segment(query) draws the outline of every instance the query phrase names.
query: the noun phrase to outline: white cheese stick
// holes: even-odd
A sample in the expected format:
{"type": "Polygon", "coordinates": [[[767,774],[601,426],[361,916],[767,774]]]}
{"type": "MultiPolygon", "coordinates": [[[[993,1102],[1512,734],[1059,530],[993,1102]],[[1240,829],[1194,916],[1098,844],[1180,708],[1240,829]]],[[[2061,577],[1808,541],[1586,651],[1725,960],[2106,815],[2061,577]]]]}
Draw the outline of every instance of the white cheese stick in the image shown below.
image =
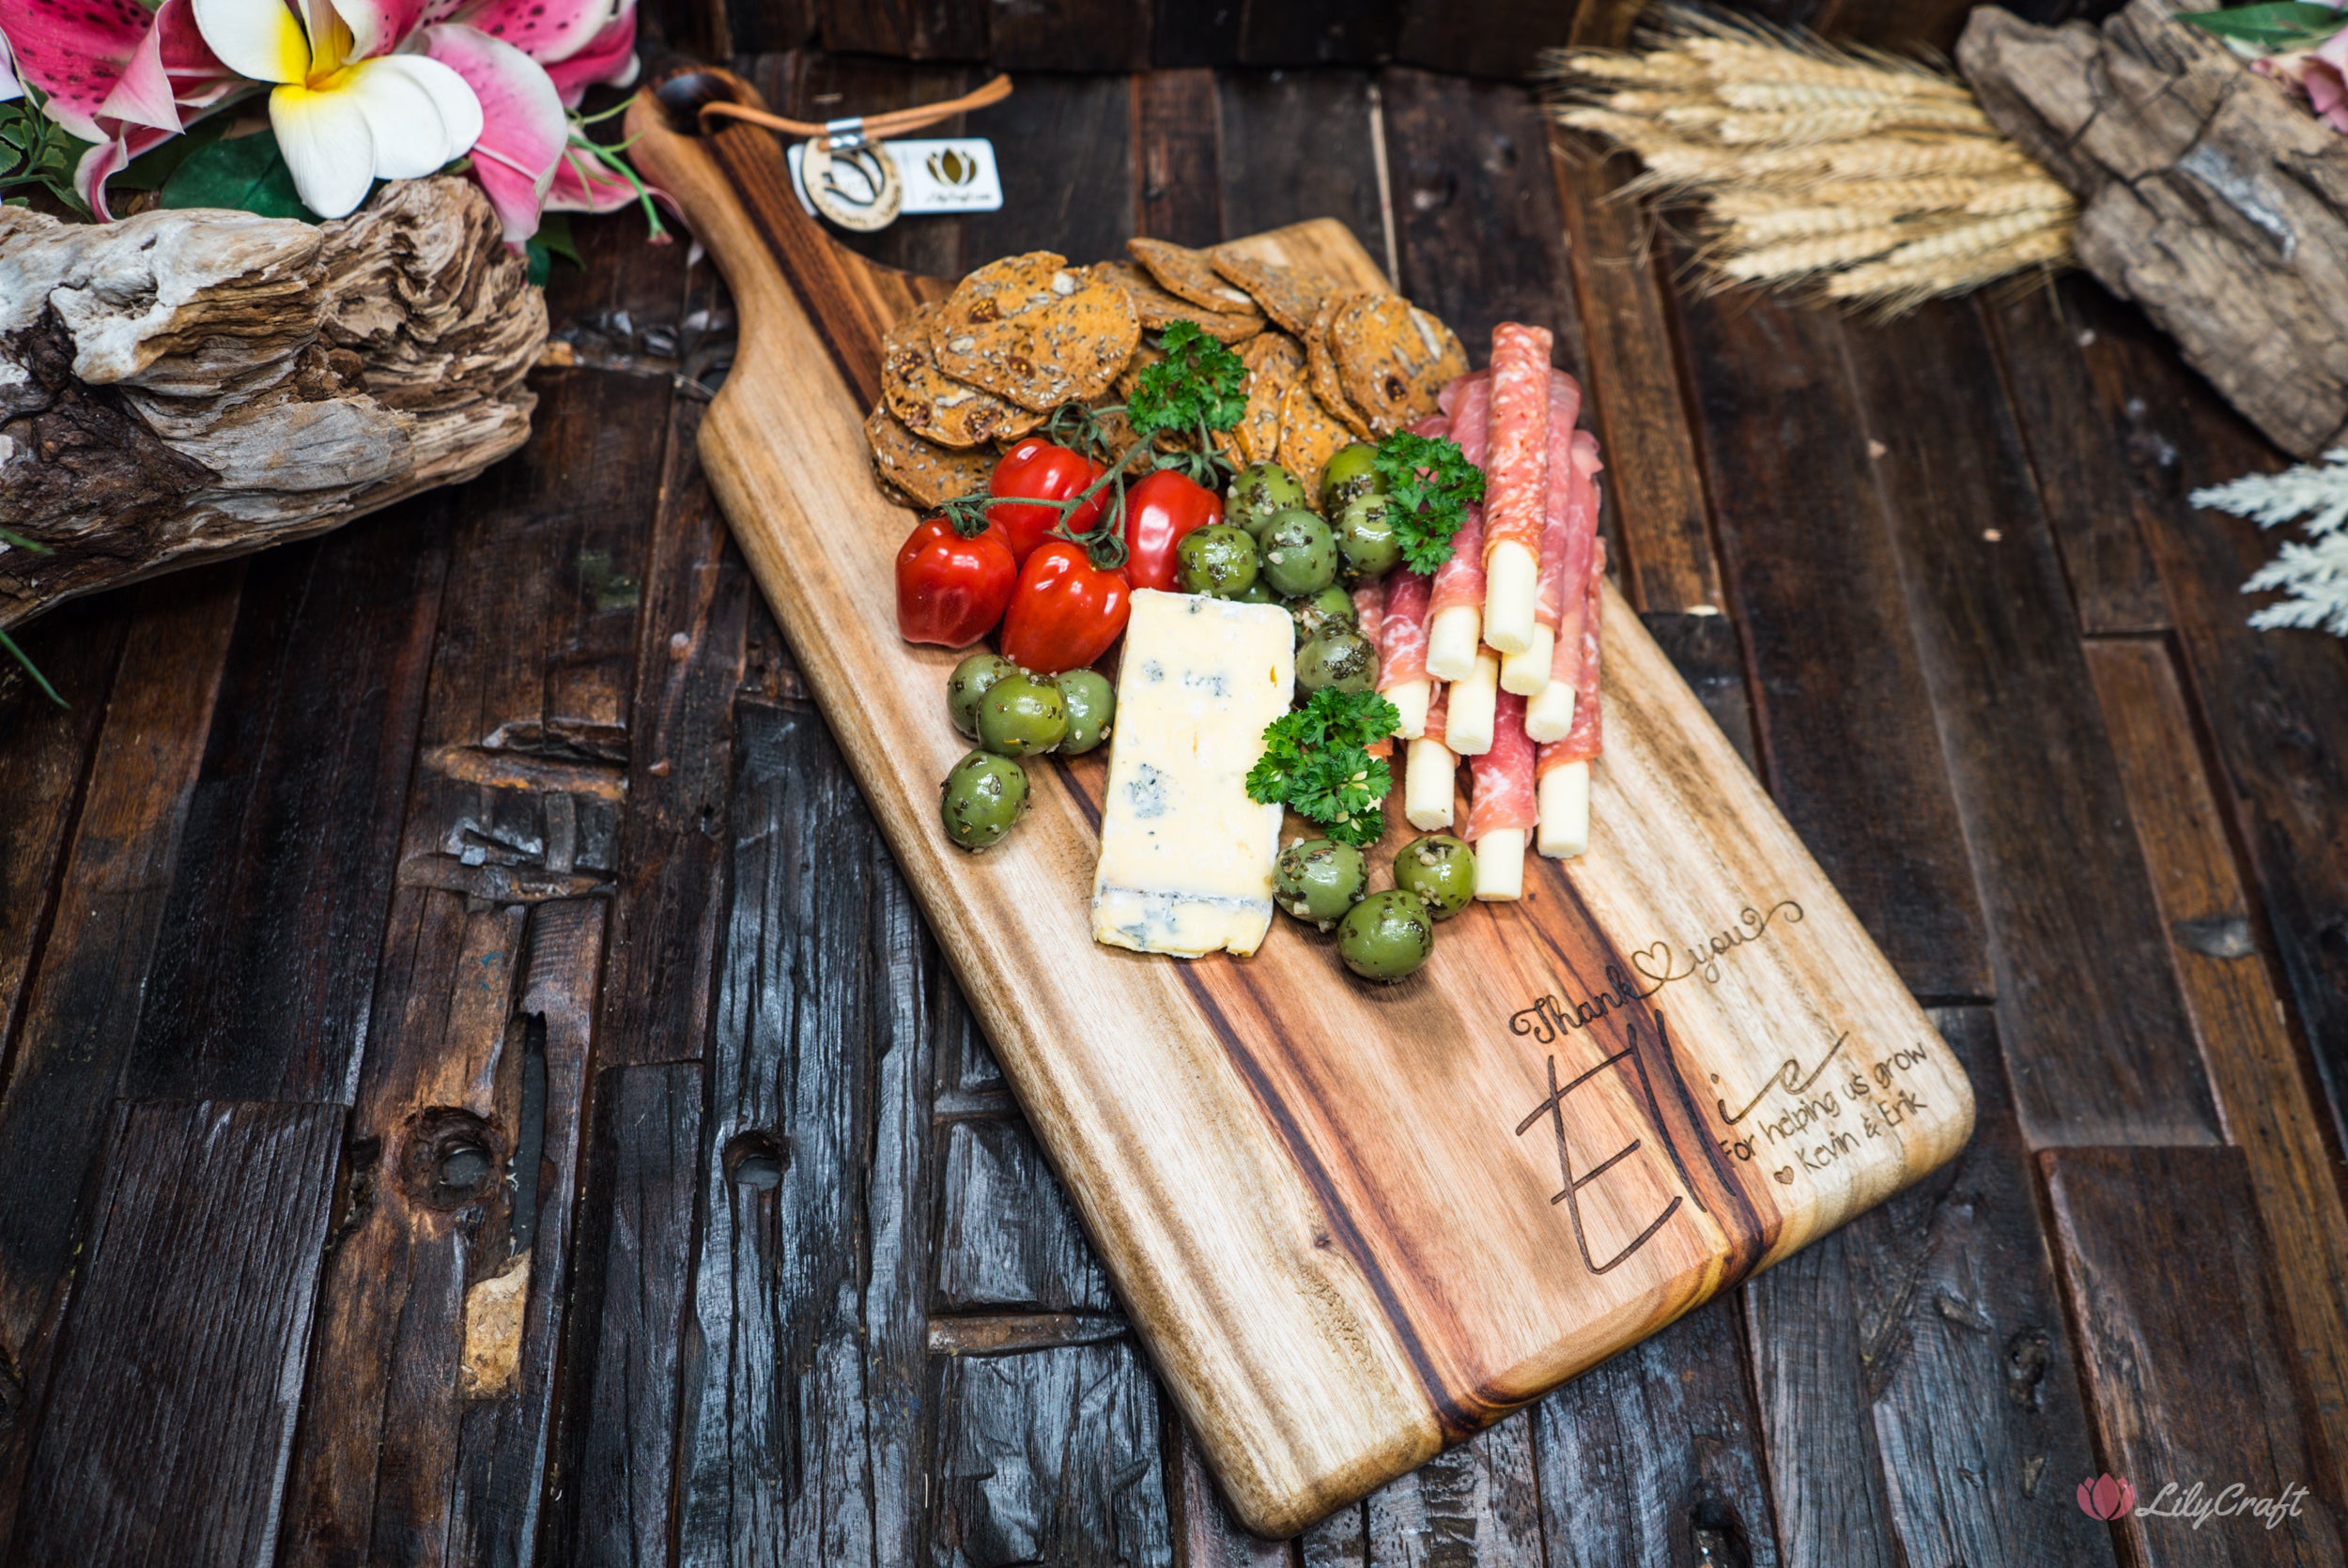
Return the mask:
{"type": "Polygon", "coordinates": [[[1405,740],[1414,740],[1424,735],[1433,684],[1426,679],[1404,683],[1382,692],[1395,707],[1399,716],[1397,736],[1405,740]]]}
{"type": "Polygon", "coordinates": [[[1487,585],[1483,614],[1482,638],[1487,645],[1504,653],[1522,653],[1530,647],[1537,623],[1538,562],[1535,554],[1513,541],[1494,544],[1489,551],[1486,564],[1487,585]]]}
{"type": "Polygon", "coordinates": [[[1571,728],[1577,695],[1573,682],[1551,679],[1539,691],[1528,699],[1525,721],[1527,735],[1537,743],[1546,744],[1563,740],[1571,728]]]}
{"type": "Polygon", "coordinates": [[[1473,672],[1475,656],[1481,641],[1481,614],[1475,605],[1455,605],[1436,613],[1430,622],[1426,659],[1428,674],[1436,681],[1454,682],[1467,679],[1473,672]]]}
{"type": "Polygon", "coordinates": [[[1475,898],[1487,901],[1520,900],[1522,895],[1522,870],[1527,833],[1522,829],[1494,829],[1485,832],[1475,843],[1475,898]]]}
{"type": "Polygon", "coordinates": [[[1533,699],[1550,684],[1553,654],[1554,632],[1548,626],[1537,623],[1523,652],[1503,654],[1499,683],[1503,691],[1533,699]]]}
{"type": "Polygon", "coordinates": [[[1539,853],[1554,858],[1571,858],[1587,850],[1590,827],[1590,765],[1586,761],[1557,764],[1539,779],[1537,845],[1539,853]]]}
{"type": "Polygon", "coordinates": [[[1458,759],[1443,740],[1421,738],[1409,741],[1404,787],[1404,817],[1411,826],[1424,832],[1448,830],[1453,824],[1458,759]]]}
{"type": "Polygon", "coordinates": [[[1500,662],[1498,655],[1488,649],[1479,652],[1468,679],[1454,684],[1449,689],[1446,743],[1455,753],[1465,758],[1481,755],[1491,747],[1495,726],[1500,662]]]}

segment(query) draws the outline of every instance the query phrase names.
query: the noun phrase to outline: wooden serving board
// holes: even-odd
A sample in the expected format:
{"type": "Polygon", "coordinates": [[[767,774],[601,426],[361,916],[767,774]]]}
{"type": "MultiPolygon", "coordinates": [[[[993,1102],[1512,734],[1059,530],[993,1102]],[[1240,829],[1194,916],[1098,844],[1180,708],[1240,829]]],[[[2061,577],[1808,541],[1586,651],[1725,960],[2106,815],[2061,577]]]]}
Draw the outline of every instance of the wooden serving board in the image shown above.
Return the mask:
{"type": "MultiPolygon", "coordinates": [[[[879,332],[950,284],[887,271],[833,244],[798,208],[774,136],[737,125],[701,138],[670,131],[702,94],[753,100],[737,79],[705,71],[670,80],[630,117],[641,164],[677,201],[727,277],[742,321],[740,356],[703,423],[699,447],[712,484],[861,786],[1148,1348],[1242,1520],[1265,1535],[1290,1535],[1877,1203],[1954,1154],[1972,1126],[1971,1090],[1946,1045],[1624,600],[1606,597],[1605,756],[1595,771],[1591,850],[1570,864],[1530,857],[1522,903],[1475,906],[1442,927],[1429,965],[1391,989],[1354,981],[1325,939],[1283,917],[1254,958],[1182,961],[1096,946],[1088,921],[1106,752],[1029,765],[1034,808],[1002,846],[977,857],[952,847],[938,823],[938,783],[965,747],[946,718],[944,683],[958,655],[895,636],[891,559],[912,519],[874,484],[861,423],[876,396],[879,332]]],[[[1343,227],[1322,219],[1244,240],[1244,249],[1377,288],[1388,284],[1343,227]]],[[[1406,829],[1372,856],[1378,886],[1406,829]]]]}

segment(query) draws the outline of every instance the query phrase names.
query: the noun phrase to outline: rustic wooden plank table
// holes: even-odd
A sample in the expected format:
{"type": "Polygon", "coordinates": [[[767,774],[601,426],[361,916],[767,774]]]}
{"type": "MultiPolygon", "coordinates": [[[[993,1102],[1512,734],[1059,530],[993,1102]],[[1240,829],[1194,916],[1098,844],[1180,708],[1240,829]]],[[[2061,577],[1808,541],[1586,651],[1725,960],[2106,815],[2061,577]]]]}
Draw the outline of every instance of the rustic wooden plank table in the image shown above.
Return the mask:
{"type": "MultiPolygon", "coordinates": [[[[1409,5],[1361,37],[1354,8],[1166,8],[1156,33],[1071,32],[1049,8],[994,9],[997,58],[1043,68],[980,125],[1005,155],[1004,212],[905,222],[864,244],[892,263],[947,274],[1014,248],[1107,255],[1132,232],[1196,243],[1328,213],[1473,342],[1506,316],[1550,321],[1592,390],[1622,584],[1964,1058],[1981,1099],[1980,1131],[1957,1165],[1291,1544],[1250,1542],[1231,1528],[955,991],[699,480],[692,438],[730,343],[721,286],[626,217],[581,224],[589,269],[559,271],[533,442],[489,475],[311,542],[68,607],[24,639],[73,705],[56,711],[11,675],[0,704],[0,1562],[1583,1564],[2341,1563],[2348,1519],[2348,1246],[2340,1153],[2348,1031],[2348,649],[2317,634],[2252,634],[2235,587],[2269,549],[2248,524],[2189,507],[2190,488],[2278,462],[2130,311],[2088,283],[1933,308],[1883,329],[1753,299],[1700,299],[1587,154],[1558,158],[1524,86],[1402,65],[1264,69],[1168,61],[1409,58],[1496,71],[1490,37],[1409,5]],[[2136,1482],[2308,1495],[2287,1521],[2088,1518],[2073,1488],[2106,1468],[2136,1482]]],[[[820,118],[959,91],[986,68],[873,56],[979,53],[983,7],[829,5],[646,14],[650,28],[737,63],[786,112],[820,118]]]]}

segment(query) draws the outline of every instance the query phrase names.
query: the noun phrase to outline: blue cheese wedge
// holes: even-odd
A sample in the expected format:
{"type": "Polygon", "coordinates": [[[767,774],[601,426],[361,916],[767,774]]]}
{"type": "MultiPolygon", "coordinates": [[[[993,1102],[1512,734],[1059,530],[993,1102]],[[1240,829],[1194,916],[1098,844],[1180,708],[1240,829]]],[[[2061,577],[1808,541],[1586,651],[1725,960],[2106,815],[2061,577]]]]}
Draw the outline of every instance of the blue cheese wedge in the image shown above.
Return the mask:
{"type": "Polygon", "coordinates": [[[1289,711],[1293,677],[1293,623],[1285,608],[1144,590],[1135,592],[1124,643],[1092,907],[1092,930],[1097,942],[1137,951],[1192,957],[1220,950],[1251,955],[1265,938],[1273,915],[1273,874],[1284,808],[1249,800],[1244,778],[1261,755],[1265,729],[1289,711]]]}

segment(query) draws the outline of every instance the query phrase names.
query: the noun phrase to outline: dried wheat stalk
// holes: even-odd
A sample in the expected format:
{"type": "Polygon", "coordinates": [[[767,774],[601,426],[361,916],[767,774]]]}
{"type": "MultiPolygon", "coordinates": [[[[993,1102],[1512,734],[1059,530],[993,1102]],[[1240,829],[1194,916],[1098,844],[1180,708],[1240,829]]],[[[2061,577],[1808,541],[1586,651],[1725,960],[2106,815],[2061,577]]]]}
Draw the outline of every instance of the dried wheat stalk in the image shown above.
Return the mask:
{"type": "Polygon", "coordinates": [[[1673,8],[1643,53],[1565,50],[1551,55],[1557,121],[1638,153],[1647,167],[1626,190],[1694,197],[1704,208],[1707,236],[1698,260],[1714,284],[1762,284],[1899,312],[1939,295],[1964,292],[2017,271],[2067,267],[2076,204],[2070,193],[1990,124],[1963,83],[1917,62],[1846,49],[1707,12],[1673,8]]]}

